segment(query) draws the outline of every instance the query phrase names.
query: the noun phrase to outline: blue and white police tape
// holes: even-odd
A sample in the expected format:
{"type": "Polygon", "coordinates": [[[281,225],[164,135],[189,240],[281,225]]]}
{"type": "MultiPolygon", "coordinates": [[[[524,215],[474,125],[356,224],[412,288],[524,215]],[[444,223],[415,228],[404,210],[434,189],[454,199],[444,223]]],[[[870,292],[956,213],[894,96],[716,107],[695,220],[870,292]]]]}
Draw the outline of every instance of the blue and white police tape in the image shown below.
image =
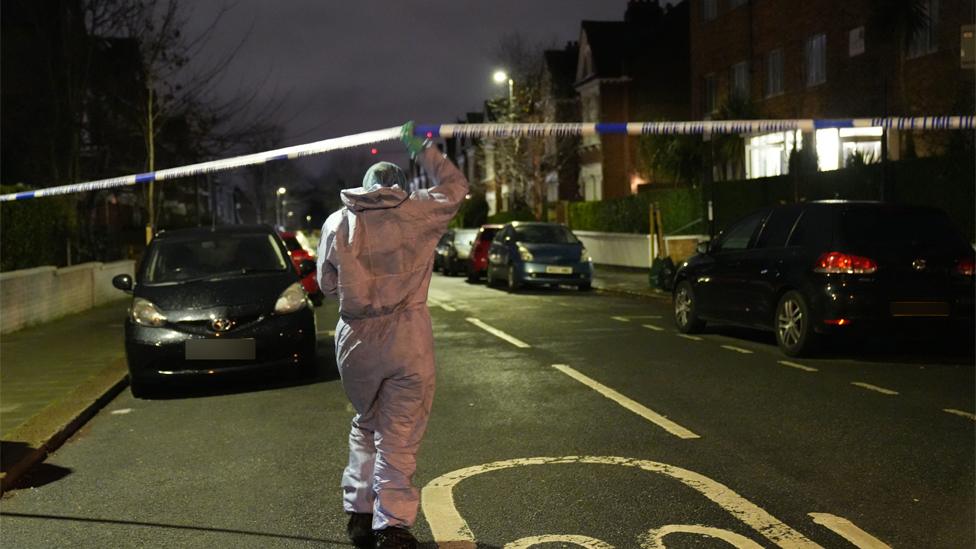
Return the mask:
{"type": "MultiPolygon", "coordinates": [[[[792,131],[812,132],[818,129],[879,127],[901,130],[976,130],[976,115],[963,116],[893,117],[842,119],[727,120],[611,123],[518,123],[417,125],[414,130],[415,135],[430,138],[472,137],[479,138],[614,135],[755,134],[769,132],[792,131]]],[[[0,201],[20,200],[95,190],[100,190],[222,171],[280,160],[316,155],[338,150],[398,139],[400,128],[394,127],[263,152],[144,173],[15,193],[0,195],[0,201]]]]}

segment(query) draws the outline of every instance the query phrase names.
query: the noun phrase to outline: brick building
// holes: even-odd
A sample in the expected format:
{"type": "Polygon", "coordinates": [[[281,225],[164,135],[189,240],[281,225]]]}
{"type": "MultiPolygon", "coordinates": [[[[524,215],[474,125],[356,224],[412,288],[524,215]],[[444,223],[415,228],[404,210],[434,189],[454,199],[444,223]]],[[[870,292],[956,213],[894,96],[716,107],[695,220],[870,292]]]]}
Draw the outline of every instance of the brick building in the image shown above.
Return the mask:
{"type": "MultiPolygon", "coordinates": [[[[564,123],[579,121],[579,103],[574,86],[578,56],[578,43],[572,42],[560,50],[548,50],[544,52],[544,64],[542,84],[542,121],[549,123],[564,123]]],[[[579,136],[551,136],[546,138],[544,149],[544,161],[546,169],[546,201],[552,203],[562,200],[577,200],[581,197],[578,182],[579,166],[577,151],[579,144],[579,136]]]]}
{"type": "MultiPolygon", "coordinates": [[[[663,9],[657,0],[629,0],[624,21],[583,21],[581,25],[575,87],[579,95],[582,122],[624,122],[636,120],[679,120],[688,118],[689,75],[688,50],[689,9],[687,1],[663,9]]],[[[584,136],[580,144],[580,164],[579,183],[580,193],[586,201],[625,196],[636,192],[637,185],[655,180],[653,174],[642,173],[637,160],[637,138],[621,135],[584,136]]]]}
{"type": "MultiPolygon", "coordinates": [[[[960,68],[960,30],[974,21],[973,0],[921,0],[917,4],[922,13],[913,18],[898,14],[897,6],[912,4],[866,0],[823,2],[798,2],[791,0],[692,0],[690,18],[691,50],[691,99],[694,118],[753,116],[759,118],[841,118],[882,116],[964,114],[973,112],[973,70],[960,68]]],[[[827,129],[805,136],[792,132],[746,136],[744,165],[746,178],[778,175],[787,171],[789,156],[794,148],[815,147],[820,170],[842,168],[854,155],[874,161],[882,157],[882,128],[858,129],[827,129]]],[[[887,135],[888,157],[894,159],[907,154],[929,155],[942,149],[946,136],[930,133],[924,136],[892,131],[887,135]]]]}

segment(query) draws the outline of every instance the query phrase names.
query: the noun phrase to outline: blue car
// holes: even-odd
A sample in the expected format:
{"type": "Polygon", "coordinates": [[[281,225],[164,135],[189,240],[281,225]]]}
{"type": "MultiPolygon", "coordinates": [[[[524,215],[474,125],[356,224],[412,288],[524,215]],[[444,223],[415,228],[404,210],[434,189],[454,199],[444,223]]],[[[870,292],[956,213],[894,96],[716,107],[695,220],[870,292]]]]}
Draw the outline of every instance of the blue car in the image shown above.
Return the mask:
{"type": "Polygon", "coordinates": [[[524,286],[543,285],[573,285],[583,292],[592,288],[593,269],[592,260],[580,240],[566,227],[560,224],[540,222],[513,222],[504,226],[496,235],[489,250],[487,276],[488,285],[493,285],[502,280],[510,291],[515,291],[524,286]]]}

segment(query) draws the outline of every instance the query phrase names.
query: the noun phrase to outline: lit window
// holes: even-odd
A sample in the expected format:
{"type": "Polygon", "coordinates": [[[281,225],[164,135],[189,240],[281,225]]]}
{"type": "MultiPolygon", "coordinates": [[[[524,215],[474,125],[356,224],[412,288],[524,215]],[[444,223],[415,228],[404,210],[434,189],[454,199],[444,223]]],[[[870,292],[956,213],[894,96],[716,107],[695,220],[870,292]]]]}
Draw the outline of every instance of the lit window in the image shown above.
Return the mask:
{"type": "Polygon", "coordinates": [[[918,0],[917,3],[921,8],[920,12],[925,15],[919,19],[914,26],[914,31],[909,39],[907,54],[909,58],[917,57],[937,51],[938,45],[939,0],[918,0]]]}
{"type": "Polygon", "coordinates": [[[784,90],[783,85],[783,64],[784,58],[782,49],[776,49],[769,52],[766,57],[766,76],[765,85],[766,83],[765,93],[766,97],[776,96],[782,94],[784,90]]]}
{"type": "Polygon", "coordinates": [[[702,5],[703,21],[710,21],[717,18],[718,12],[718,0],[702,0],[702,5]]]}
{"type": "Polygon", "coordinates": [[[816,148],[818,160],[818,168],[822,171],[837,170],[840,166],[840,142],[837,128],[828,128],[816,130],[816,148]]]}
{"type": "Polygon", "coordinates": [[[749,95],[749,84],[748,63],[744,61],[731,66],[730,73],[731,95],[736,98],[741,99],[748,99],[749,95]]]}
{"type": "Polygon", "coordinates": [[[746,175],[747,179],[776,176],[788,173],[789,157],[794,148],[802,150],[802,135],[798,130],[789,132],[779,132],[751,137],[746,140],[746,175]]]}

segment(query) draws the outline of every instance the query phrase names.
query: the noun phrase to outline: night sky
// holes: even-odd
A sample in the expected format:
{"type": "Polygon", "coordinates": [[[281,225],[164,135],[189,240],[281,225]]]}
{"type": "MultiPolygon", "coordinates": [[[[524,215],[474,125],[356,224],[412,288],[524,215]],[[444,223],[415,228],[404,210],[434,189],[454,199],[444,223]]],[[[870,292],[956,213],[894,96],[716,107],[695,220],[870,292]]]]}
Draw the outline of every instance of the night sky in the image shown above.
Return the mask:
{"type": "MultiPolygon", "coordinates": [[[[503,35],[517,31],[530,41],[561,47],[568,41],[578,39],[581,19],[622,20],[627,0],[436,0],[405,2],[383,0],[327,1],[317,0],[237,0],[223,17],[207,49],[208,56],[218,57],[233,48],[251,29],[248,39],[219,86],[229,94],[239,88],[256,87],[262,97],[277,94],[285,98],[285,106],[279,118],[286,127],[288,145],[398,125],[411,118],[420,123],[450,123],[468,111],[478,111],[484,99],[508,93],[490,79],[497,64],[491,55],[503,35]]],[[[210,22],[220,3],[188,3],[194,27],[210,22]]]]}

